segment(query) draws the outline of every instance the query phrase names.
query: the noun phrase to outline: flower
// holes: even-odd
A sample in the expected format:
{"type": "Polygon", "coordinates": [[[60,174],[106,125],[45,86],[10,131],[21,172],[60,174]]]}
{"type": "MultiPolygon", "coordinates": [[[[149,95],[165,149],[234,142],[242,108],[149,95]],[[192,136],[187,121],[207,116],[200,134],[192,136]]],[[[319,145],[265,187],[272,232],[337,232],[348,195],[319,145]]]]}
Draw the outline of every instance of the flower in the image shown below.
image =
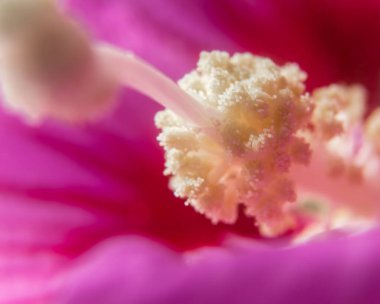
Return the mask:
{"type": "MultiPolygon", "coordinates": [[[[249,302],[276,303],[293,301],[322,303],[377,302],[379,295],[376,286],[379,270],[376,254],[379,240],[378,230],[355,236],[330,239],[291,248],[269,241],[258,241],[255,227],[242,217],[235,226],[213,225],[173,198],[162,175],[162,154],[155,142],[155,130],[151,122],[158,107],[149,100],[129,91],[123,91],[120,98],[122,102],[111,116],[97,123],[79,128],[50,122],[34,129],[1,112],[0,129],[2,148],[0,155],[1,239],[0,294],[3,302],[47,303],[184,303],[249,302]]],[[[200,50],[218,48],[233,52],[243,50],[272,52],[275,58],[297,62],[313,75],[312,84],[324,85],[333,80],[362,80],[375,96],[374,74],[377,56],[358,56],[375,50],[376,45],[350,49],[367,74],[346,63],[336,67],[317,46],[318,35],[303,34],[304,29],[299,27],[307,12],[336,13],[331,20],[341,25],[348,21],[366,25],[365,19],[348,18],[354,13],[370,12],[369,22],[377,18],[376,4],[370,1],[350,2],[348,7],[341,6],[339,1],[298,3],[294,8],[281,2],[268,1],[252,8],[257,3],[220,1],[193,1],[184,4],[177,1],[164,1],[160,15],[150,1],[73,1],[66,4],[99,38],[133,51],[154,64],[172,77],[177,78],[192,68],[200,50]],[[279,30],[278,22],[288,35],[275,35],[285,40],[272,41],[254,26],[261,20],[270,23],[267,29],[275,32],[279,30]],[[244,37],[247,28],[257,33],[257,43],[244,37]],[[289,19],[280,14],[280,8],[293,17],[289,19]],[[216,22],[229,11],[229,19],[216,22]],[[254,13],[259,15],[256,20],[250,16],[254,13]],[[363,78],[359,79],[356,73],[363,73],[363,78]]],[[[368,41],[372,32],[366,32],[368,41]]]]}

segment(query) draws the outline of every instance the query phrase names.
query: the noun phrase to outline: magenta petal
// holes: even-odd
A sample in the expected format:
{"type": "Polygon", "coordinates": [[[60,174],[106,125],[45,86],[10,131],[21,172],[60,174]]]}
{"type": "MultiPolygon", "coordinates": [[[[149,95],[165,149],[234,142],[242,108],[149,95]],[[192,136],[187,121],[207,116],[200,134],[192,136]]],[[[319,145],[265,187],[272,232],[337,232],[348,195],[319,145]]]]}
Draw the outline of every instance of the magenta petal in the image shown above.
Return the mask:
{"type": "Polygon", "coordinates": [[[380,64],[380,58],[377,54],[380,50],[380,43],[378,38],[380,31],[380,2],[376,0],[270,0],[266,1],[224,0],[207,1],[211,18],[232,38],[240,45],[251,52],[260,53],[284,61],[295,61],[309,74],[309,83],[312,88],[328,84],[332,82],[358,82],[363,84],[370,90],[372,103],[377,103],[379,92],[378,84],[380,64]]]}
{"type": "Polygon", "coordinates": [[[64,264],[65,260],[53,253],[26,254],[13,251],[8,253],[2,249],[0,260],[0,303],[9,304],[28,303],[48,303],[52,295],[56,293],[56,286],[49,283],[53,281],[55,275],[64,264]]]}
{"type": "Polygon", "coordinates": [[[184,255],[177,254],[149,240],[135,237],[112,239],[98,246],[74,263],[68,273],[61,278],[63,286],[57,302],[74,304],[87,303],[106,303],[110,304],[123,303],[166,303],[257,303],[269,304],[280,303],[332,303],[336,304],[363,303],[378,303],[380,299],[380,292],[378,285],[380,278],[380,263],[377,252],[380,245],[380,231],[376,230],[359,236],[333,239],[288,249],[266,248],[253,243],[239,247],[213,248],[200,250],[184,255]]]}
{"type": "Polygon", "coordinates": [[[131,51],[142,57],[170,76],[178,78],[194,67],[200,50],[221,49],[231,51],[241,50],[210,17],[206,9],[207,1],[200,0],[192,1],[183,1],[167,0],[158,2],[134,0],[127,1],[113,0],[62,0],[70,12],[75,15],[80,22],[84,23],[92,34],[98,39],[109,42],[131,51]]]}

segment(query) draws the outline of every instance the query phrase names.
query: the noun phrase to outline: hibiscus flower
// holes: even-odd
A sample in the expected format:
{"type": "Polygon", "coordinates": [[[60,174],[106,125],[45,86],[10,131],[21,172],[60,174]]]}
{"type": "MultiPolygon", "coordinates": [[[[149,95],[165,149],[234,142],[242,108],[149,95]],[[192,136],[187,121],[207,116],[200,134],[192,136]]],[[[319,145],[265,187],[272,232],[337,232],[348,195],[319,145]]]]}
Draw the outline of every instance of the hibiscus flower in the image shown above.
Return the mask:
{"type": "MultiPolygon", "coordinates": [[[[153,116],[161,108],[147,98],[127,89],[120,92],[116,107],[108,117],[80,128],[52,121],[37,127],[31,127],[5,111],[0,112],[0,133],[2,145],[0,155],[0,226],[0,298],[3,303],[281,303],[295,302],[328,303],[376,303],[380,297],[377,285],[380,274],[380,266],[376,255],[380,242],[378,228],[355,236],[331,237],[297,246],[289,246],[285,237],[274,240],[262,240],[251,220],[241,215],[234,225],[213,224],[177,199],[167,187],[168,181],[162,174],[164,158],[155,138],[158,133],[153,124],[153,116]]],[[[340,81],[363,83],[369,89],[372,102],[376,100],[379,60],[377,54],[380,47],[376,40],[379,25],[380,9],[376,1],[227,1],[190,1],[185,3],[168,0],[163,2],[110,0],[106,1],[72,0],[62,4],[82,22],[96,38],[134,52],[175,80],[193,68],[200,51],[218,49],[234,52],[248,51],[268,56],[279,62],[296,61],[309,75],[309,89],[340,81]]]]}

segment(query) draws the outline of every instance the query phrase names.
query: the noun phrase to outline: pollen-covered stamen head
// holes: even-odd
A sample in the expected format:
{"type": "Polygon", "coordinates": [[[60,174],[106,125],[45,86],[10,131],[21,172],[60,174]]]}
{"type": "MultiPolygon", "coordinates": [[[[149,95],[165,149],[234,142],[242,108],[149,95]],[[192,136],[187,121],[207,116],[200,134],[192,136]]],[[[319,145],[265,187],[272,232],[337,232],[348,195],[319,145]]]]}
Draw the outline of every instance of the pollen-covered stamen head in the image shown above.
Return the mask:
{"type": "Polygon", "coordinates": [[[332,177],[343,177],[347,178],[353,183],[357,183],[361,181],[362,170],[361,165],[357,160],[357,154],[360,137],[354,135],[359,131],[364,116],[366,99],[366,92],[363,86],[359,85],[350,85],[352,86],[334,84],[329,86],[317,89],[313,92],[312,97],[314,104],[314,109],[311,121],[313,126],[313,136],[310,138],[316,149],[322,149],[326,155],[328,160],[328,174],[332,177]]]}
{"type": "Polygon", "coordinates": [[[197,69],[185,76],[178,84],[204,106],[214,109],[218,114],[219,120],[214,129],[215,136],[211,136],[199,127],[187,124],[182,118],[168,110],[158,113],[156,117],[156,125],[163,130],[158,138],[166,153],[166,174],[172,175],[170,184],[177,196],[187,199],[187,203],[216,222],[234,223],[237,216],[237,208],[240,203],[244,205],[247,214],[255,218],[262,232],[268,235],[274,235],[282,232],[291,222],[283,210],[284,204],[295,200],[294,186],[287,176],[287,172],[292,162],[307,163],[310,155],[309,145],[296,133],[306,127],[311,114],[312,108],[309,98],[304,92],[304,82],[306,75],[295,65],[286,65],[280,68],[270,60],[248,54],[237,54],[231,57],[226,52],[202,52],[198,64],[197,69]]]}
{"type": "Polygon", "coordinates": [[[51,0],[3,0],[0,4],[0,73],[2,86],[5,97],[5,105],[11,110],[23,114],[29,121],[38,121],[46,117],[52,117],[70,121],[76,121],[94,117],[101,113],[112,99],[116,87],[113,80],[107,75],[104,63],[98,59],[85,32],[72,20],[63,15],[51,0]]]}
{"type": "Polygon", "coordinates": [[[315,106],[312,117],[312,122],[317,136],[324,140],[329,140],[336,136],[339,136],[357,123],[363,118],[365,110],[365,106],[366,90],[360,85],[355,85],[349,86],[333,84],[329,86],[317,89],[313,92],[312,96],[315,106]]]}
{"type": "MultiPolygon", "coordinates": [[[[374,148],[376,130],[380,130],[380,124],[376,121],[380,114],[374,113],[363,127],[363,121],[366,93],[364,87],[357,85],[350,86],[338,85],[332,85],[314,91],[312,98],[315,108],[309,130],[302,133],[310,144],[313,152],[310,162],[307,167],[293,166],[290,171],[290,175],[297,184],[297,192],[300,197],[304,196],[313,197],[326,202],[329,206],[331,217],[339,209],[348,211],[357,217],[364,217],[372,221],[379,216],[379,201],[380,193],[378,185],[380,170],[380,160],[374,148]]],[[[302,211],[292,208],[303,218],[302,211]]],[[[321,227],[331,220],[329,215],[321,227]]]]}

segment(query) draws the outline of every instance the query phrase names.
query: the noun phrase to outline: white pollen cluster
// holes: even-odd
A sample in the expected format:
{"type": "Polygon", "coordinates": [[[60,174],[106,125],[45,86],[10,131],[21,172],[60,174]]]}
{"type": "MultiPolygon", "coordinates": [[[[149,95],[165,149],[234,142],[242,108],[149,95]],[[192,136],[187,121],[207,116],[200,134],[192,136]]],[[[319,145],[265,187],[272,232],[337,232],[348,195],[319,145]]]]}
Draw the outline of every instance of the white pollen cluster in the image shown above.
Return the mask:
{"type": "MultiPolygon", "coordinates": [[[[312,98],[314,105],[314,110],[312,115],[311,122],[314,128],[314,136],[310,139],[314,145],[324,149],[328,162],[328,175],[332,177],[345,177],[354,183],[360,182],[362,178],[362,167],[356,160],[357,156],[355,151],[357,143],[352,139],[356,138],[352,134],[358,126],[362,124],[366,107],[366,91],[363,86],[357,84],[348,86],[348,85],[333,84],[328,86],[317,89],[312,93],[312,98]]],[[[313,150],[317,148],[313,146],[313,150]]]]}
{"type": "Polygon", "coordinates": [[[352,85],[350,86],[334,84],[329,86],[317,89],[313,92],[312,96],[315,107],[311,120],[316,130],[317,136],[324,140],[329,140],[336,136],[340,135],[359,122],[361,122],[364,116],[366,100],[366,90],[360,85],[352,85]]]}
{"type": "Polygon", "coordinates": [[[165,149],[166,163],[165,174],[171,176],[170,185],[176,196],[186,199],[186,203],[215,222],[234,223],[237,218],[239,204],[243,205],[246,214],[254,218],[262,234],[274,236],[289,228],[291,221],[283,208],[287,203],[294,202],[296,198],[293,184],[287,174],[292,163],[308,164],[310,154],[309,146],[298,133],[305,128],[311,116],[312,108],[309,96],[305,92],[304,82],[306,75],[294,63],[280,67],[270,60],[248,54],[236,54],[232,56],[225,52],[201,52],[197,68],[178,82],[180,86],[206,109],[212,109],[217,114],[213,121],[214,130],[207,130],[202,126],[193,126],[170,110],[160,111],[156,117],[156,124],[162,131],[158,138],[161,146],[165,149]]]}

